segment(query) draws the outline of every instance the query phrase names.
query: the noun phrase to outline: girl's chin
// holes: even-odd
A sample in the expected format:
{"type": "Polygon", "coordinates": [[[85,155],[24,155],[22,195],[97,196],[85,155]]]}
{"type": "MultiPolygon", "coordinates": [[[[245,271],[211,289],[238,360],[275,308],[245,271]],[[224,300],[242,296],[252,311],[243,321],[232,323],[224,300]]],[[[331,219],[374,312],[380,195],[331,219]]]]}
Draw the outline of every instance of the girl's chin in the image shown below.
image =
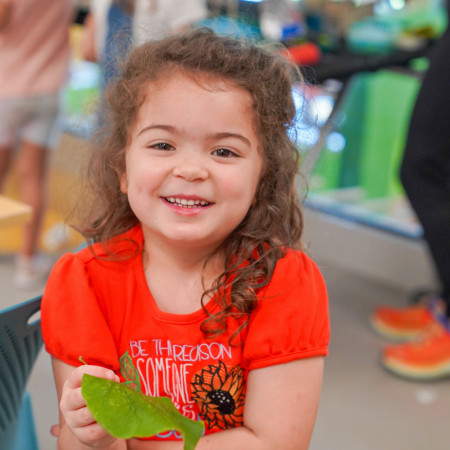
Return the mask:
{"type": "Polygon", "coordinates": [[[144,234],[149,241],[150,242],[157,240],[165,241],[166,245],[182,248],[190,248],[194,249],[207,247],[216,248],[221,245],[224,239],[217,239],[217,237],[206,236],[184,231],[183,232],[163,233],[144,232],[144,234]]]}
{"type": "Polygon", "coordinates": [[[180,237],[169,239],[167,241],[169,245],[171,244],[176,247],[180,248],[184,248],[196,250],[199,249],[210,248],[214,249],[220,246],[222,241],[219,242],[215,240],[197,238],[190,236],[192,237],[180,237]]]}

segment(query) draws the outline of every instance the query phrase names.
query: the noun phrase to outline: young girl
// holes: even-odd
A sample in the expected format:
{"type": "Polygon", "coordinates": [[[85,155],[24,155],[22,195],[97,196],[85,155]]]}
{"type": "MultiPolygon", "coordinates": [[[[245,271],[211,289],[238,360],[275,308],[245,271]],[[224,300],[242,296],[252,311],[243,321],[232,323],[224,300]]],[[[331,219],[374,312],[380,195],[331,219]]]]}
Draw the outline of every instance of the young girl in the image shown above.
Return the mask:
{"type": "Polygon", "coordinates": [[[207,30],[198,30],[140,46],[131,52],[119,81],[108,91],[110,129],[92,155],[90,167],[94,192],[91,219],[83,230],[92,247],[62,257],[53,270],[45,292],[42,311],[42,327],[47,351],[52,355],[54,375],[60,403],[59,448],[182,449],[182,443],[177,433],[169,432],[145,440],[131,439],[127,442],[112,437],[92,419],[80,391],[83,373],[128,382],[131,388],[152,396],[168,396],[184,416],[205,422],[205,436],[200,439],[197,449],[307,449],[318,408],[324,357],[327,353],[329,330],[326,287],[316,265],[299,249],[303,218],[294,185],[299,162],[297,149],[287,134],[295,114],[291,91],[296,71],[286,59],[245,42],[218,36],[207,30]],[[80,355],[88,365],[80,365],[80,355]]]}

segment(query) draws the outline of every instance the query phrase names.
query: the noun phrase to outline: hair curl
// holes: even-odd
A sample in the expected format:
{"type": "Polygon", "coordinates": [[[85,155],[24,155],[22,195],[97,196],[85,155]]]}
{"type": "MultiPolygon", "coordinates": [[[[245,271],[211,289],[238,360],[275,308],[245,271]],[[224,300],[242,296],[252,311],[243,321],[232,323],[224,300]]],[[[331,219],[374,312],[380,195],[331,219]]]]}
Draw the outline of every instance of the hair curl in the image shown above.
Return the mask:
{"type": "Polygon", "coordinates": [[[120,191],[120,177],[125,171],[125,154],[130,138],[130,131],[145,100],[145,92],[151,84],[170,75],[171,71],[178,70],[199,80],[203,74],[227,81],[249,93],[252,100],[254,113],[253,122],[259,138],[264,165],[254,202],[244,219],[223,244],[222,249],[225,255],[225,270],[202,296],[202,303],[213,294],[221,306],[221,312],[211,316],[201,325],[206,337],[212,337],[225,331],[227,316],[244,317],[244,327],[256,305],[256,291],[269,282],[277,262],[284,254],[286,248],[299,248],[303,225],[302,214],[294,180],[299,168],[299,152],[287,133],[296,114],[292,96],[292,84],[302,79],[295,66],[277,51],[271,50],[244,40],[220,36],[207,29],[198,29],[161,40],[147,43],[132,50],[124,64],[121,75],[107,90],[105,127],[95,142],[89,168],[90,187],[94,195],[89,218],[80,230],[88,239],[105,243],[136,225],[138,220],[129,206],[127,196],[120,191]]]}

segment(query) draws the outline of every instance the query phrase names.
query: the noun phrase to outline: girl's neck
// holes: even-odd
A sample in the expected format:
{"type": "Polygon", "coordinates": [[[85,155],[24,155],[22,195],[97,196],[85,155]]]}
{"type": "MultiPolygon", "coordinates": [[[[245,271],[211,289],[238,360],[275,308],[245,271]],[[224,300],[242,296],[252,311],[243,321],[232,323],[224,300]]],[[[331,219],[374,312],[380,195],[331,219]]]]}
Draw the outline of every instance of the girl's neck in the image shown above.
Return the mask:
{"type": "Polygon", "coordinates": [[[211,287],[213,282],[223,271],[223,257],[220,251],[211,256],[209,252],[194,251],[190,249],[182,249],[158,245],[152,245],[144,244],[143,262],[144,270],[148,286],[159,308],[163,311],[178,314],[187,314],[199,310],[201,306],[201,299],[203,292],[211,287]]]}
{"type": "Polygon", "coordinates": [[[169,267],[173,270],[190,273],[203,272],[205,267],[205,262],[207,267],[214,267],[222,273],[223,267],[223,256],[221,251],[214,251],[209,248],[202,249],[196,248],[166,245],[159,242],[151,242],[145,241],[144,246],[144,265],[153,266],[165,266],[169,267]]]}

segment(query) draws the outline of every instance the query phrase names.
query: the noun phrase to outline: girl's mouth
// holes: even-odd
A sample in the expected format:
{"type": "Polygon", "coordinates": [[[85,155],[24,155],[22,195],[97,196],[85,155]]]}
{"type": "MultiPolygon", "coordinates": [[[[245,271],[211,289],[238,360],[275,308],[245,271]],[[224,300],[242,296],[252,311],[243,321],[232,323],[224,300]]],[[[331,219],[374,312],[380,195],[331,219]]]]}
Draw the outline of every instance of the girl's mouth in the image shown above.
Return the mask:
{"type": "Polygon", "coordinates": [[[206,207],[210,205],[211,205],[211,203],[204,200],[195,199],[190,199],[171,197],[165,197],[164,200],[171,204],[179,207],[188,208],[193,208],[206,207]]]}

